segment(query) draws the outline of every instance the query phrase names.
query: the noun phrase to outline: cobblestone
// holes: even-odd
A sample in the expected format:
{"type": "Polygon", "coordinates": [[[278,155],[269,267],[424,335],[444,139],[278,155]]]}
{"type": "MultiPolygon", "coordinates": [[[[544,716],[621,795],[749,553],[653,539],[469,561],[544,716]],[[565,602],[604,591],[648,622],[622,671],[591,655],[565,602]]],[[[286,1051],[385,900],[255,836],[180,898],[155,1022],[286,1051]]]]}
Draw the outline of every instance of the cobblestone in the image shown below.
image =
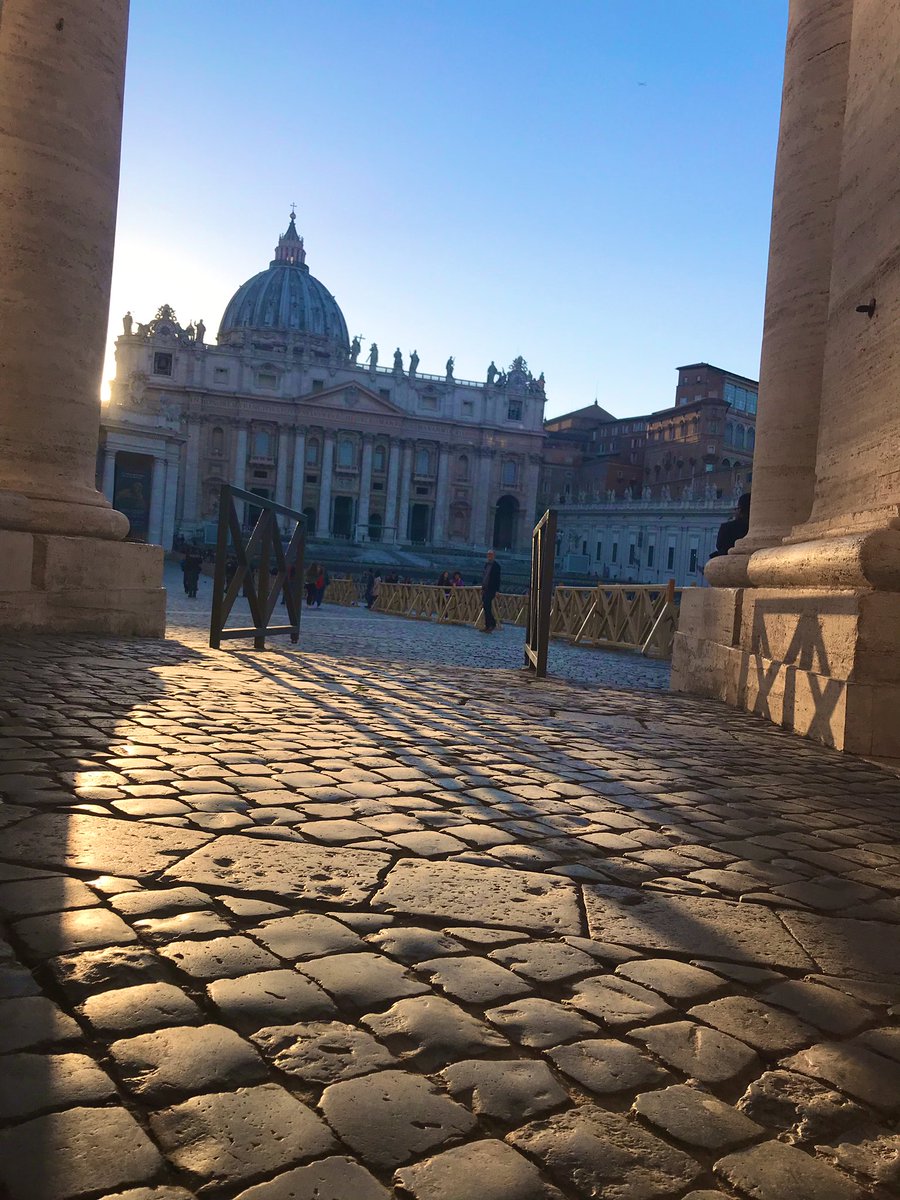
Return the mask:
{"type": "Polygon", "coordinates": [[[763,1134],[763,1129],[731,1106],[694,1087],[675,1085],[662,1090],[642,1094],[635,1100],[634,1111],[650,1123],[677,1141],[688,1145],[718,1152],[755,1140],[763,1134]]]}
{"type": "Polygon", "coordinates": [[[256,1185],[241,1193],[235,1200],[389,1200],[390,1193],[368,1172],[348,1157],[332,1157],[287,1172],[268,1182],[256,1185]]]}
{"type": "Polygon", "coordinates": [[[114,1084],[92,1059],[81,1053],[64,1054],[12,1054],[4,1058],[0,1075],[0,1119],[9,1120],[35,1116],[45,1111],[112,1100],[116,1094],[114,1084]]]}
{"type": "Polygon", "coordinates": [[[859,1200],[862,1192],[853,1182],[827,1165],[794,1148],[778,1142],[769,1142],[723,1158],[715,1166],[716,1173],[741,1191],[761,1200],[782,1200],[786,1195],[796,1200],[859,1200]]]}
{"type": "Polygon", "coordinates": [[[473,1180],[477,1180],[478,1200],[562,1200],[560,1192],[545,1182],[532,1164],[501,1141],[486,1140],[444,1152],[416,1166],[399,1170],[396,1176],[398,1183],[416,1200],[472,1200],[473,1180]]]}
{"type": "Polygon", "coordinates": [[[110,1052],[128,1089],[156,1106],[193,1093],[237,1086],[261,1081],[267,1074],[264,1063],[250,1045],[226,1027],[207,1024],[200,1028],[188,1027],[167,1029],[113,1042],[110,1052]]]}
{"type": "Polygon", "coordinates": [[[440,1073],[451,1094],[465,1103],[477,1114],[509,1124],[553,1110],[568,1102],[568,1095],[556,1081],[545,1063],[537,1061],[481,1060],[473,1059],[455,1063],[440,1073]]]}

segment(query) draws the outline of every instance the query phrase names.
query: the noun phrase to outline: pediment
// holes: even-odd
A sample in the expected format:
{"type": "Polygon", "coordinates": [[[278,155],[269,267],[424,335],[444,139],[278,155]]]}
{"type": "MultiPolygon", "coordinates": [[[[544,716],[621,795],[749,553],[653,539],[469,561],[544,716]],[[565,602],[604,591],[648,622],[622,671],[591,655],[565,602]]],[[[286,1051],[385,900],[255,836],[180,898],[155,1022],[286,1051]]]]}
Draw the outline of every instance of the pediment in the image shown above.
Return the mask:
{"type": "Polygon", "coordinates": [[[330,411],[371,413],[384,415],[407,416],[406,411],[367,388],[356,383],[346,383],[299,397],[300,402],[330,411]]]}

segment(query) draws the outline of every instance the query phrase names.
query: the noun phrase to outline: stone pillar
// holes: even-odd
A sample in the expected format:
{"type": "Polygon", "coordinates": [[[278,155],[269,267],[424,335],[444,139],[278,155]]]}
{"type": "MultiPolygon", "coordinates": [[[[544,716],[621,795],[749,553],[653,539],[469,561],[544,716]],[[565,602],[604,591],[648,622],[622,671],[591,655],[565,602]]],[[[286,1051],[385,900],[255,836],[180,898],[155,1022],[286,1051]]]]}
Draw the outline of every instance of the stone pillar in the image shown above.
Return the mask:
{"type": "Polygon", "coordinates": [[[114,496],[115,480],[116,458],[116,450],[107,442],[104,452],[104,460],[102,490],[105,497],[112,503],[114,496]]]}
{"type": "Polygon", "coordinates": [[[808,517],[812,506],[829,300],[834,224],[839,186],[853,0],[791,0],[772,215],[754,459],[750,532],[728,557],[712,560],[705,574],[708,581],[719,587],[746,584],[749,555],[760,548],[777,544],[808,517]]]}
{"type": "Polygon", "coordinates": [[[493,456],[490,450],[480,450],[475,465],[475,476],[474,503],[471,533],[472,541],[476,547],[483,548],[490,545],[493,539],[492,531],[488,534],[487,529],[493,456]]]}
{"type": "MultiPolygon", "coordinates": [[[[276,503],[287,506],[289,491],[289,484],[287,462],[289,433],[287,427],[281,425],[278,430],[278,439],[274,496],[276,503]]],[[[277,524],[283,533],[289,528],[289,519],[283,516],[277,516],[277,524]]]]}
{"type": "Polygon", "coordinates": [[[296,430],[294,436],[294,448],[289,507],[299,512],[302,504],[305,464],[305,430],[296,430]]]}
{"type": "Polygon", "coordinates": [[[400,494],[397,519],[397,542],[407,543],[409,536],[410,489],[413,465],[413,442],[406,440],[403,444],[402,462],[400,476],[400,494]]]}
{"type": "Polygon", "coordinates": [[[326,431],[323,438],[319,501],[317,516],[316,536],[320,538],[328,538],[330,534],[332,482],[335,442],[335,436],[333,431],[326,431]]]}
{"type": "Polygon", "coordinates": [[[0,552],[5,566],[0,591],[0,628],[161,635],[165,624],[161,552],[155,547],[121,543],[129,523],[94,486],[100,419],[99,388],[105,347],[115,226],[128,0],[62,0],[50,8],[40,0],[5,0],[0,23],[0,350],[4,381],[0,394],[0,552]]]}
{"type": "Polygon", "coordinates": [[[167,467],[165,459],[161,457],[154,457],[153,462],[151,482],[151,490],[148,525],[148,541],[152,544],[161,545],[163,540],[163,517],[167,467]]]}
{"type": "Polygon", "coordinates": [[[177,447],[170,447],[167,451],[167,465],[162,527],[162,546],[164,551],[169,551],[173,544],[176,520],[179,456],[177,447]]]}
{"type": "Polygon", "coordinates": [[[357,529],[356,536],[357,540],[368,540],[368,532],[372,470],[373,443],[371,435],[364,435],[363,440],[357,518],[357,529]]]}
{"type": "Polygon", "coordinates": [[[386,502],[384,524],[385,540],[392,542],[398,541],[397,514],[398,509],[401,445],[396,439],[392,439],[390,443],[386,489],[386,502]]]}
{"type": "Polygon", "coordinates": [[[196,420],[189,419],[187,429],[187,439],[185,449],[185,471],[183,489],[182,516],[183,523],[188,526],[197,522],[199,518],[199,501],[198,497],[200,466],[200,426],[196,420]]]}
{"type": "MultiPolygon", "coordinates": [[[[248,450],[248,430],[246,424],[240,424],[236,429],[234,456],[231,481],[234,486],[242,490],[246,490],[246,469],[248,450]]],[[[245,514],[245,503],[239,499],[235,499],[234,504],[239,523],[243,526],[245,514]]],[[[185,495],[189,484],[186,478],[185,489],[185,495]]],[[[196,472],[194,488],[196,488],[196,472]]]]}
{"type": "Polygon", "coordinates": [[[432,541],[437,546],[443,545],[446,540],[446,531],[450,491],[450,480],[452,453],[450,446],[441,446],[439,457],[432,541]]]}

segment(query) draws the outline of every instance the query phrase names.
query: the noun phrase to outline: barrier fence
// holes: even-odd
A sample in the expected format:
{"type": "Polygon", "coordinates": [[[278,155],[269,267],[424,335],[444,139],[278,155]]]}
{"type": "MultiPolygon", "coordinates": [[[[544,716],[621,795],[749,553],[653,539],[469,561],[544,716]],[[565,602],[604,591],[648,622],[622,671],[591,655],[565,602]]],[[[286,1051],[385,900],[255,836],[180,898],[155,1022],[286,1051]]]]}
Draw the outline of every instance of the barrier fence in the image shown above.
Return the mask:
{"type": "MultiPolygon", "coordinates": [[[[558,585],[554,588],[550,620],[550,637],[570,640],[576,644],[606,648],[639,650],[648,655],[666,658],[671,656],[682,592],[671,582],[659,585],[603,584],[592,587],[573,587],[558,585]]],[[[374,610],[386,614],[447,624],[461,624],[484,628],[480,587],[452,587],[381,582],[374,610]]],[[[494,599],[494,613],[499,623],[525,626],[527,621],[528,596],[500,593],[494,599]]],[[[342,604],[355,604],[361,601],[360,591],[353,579],[331,581],[326,596],[327,601],[342,604]]]]}

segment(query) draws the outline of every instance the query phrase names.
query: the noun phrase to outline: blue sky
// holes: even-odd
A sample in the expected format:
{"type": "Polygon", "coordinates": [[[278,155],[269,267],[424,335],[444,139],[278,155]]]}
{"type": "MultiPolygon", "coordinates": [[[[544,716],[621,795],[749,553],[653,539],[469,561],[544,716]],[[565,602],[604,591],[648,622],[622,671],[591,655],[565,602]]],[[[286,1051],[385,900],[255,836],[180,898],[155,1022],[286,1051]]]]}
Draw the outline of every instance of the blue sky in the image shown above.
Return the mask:
{"type": "Polygon", "coordinates": [[[255,0],[133,0],[111,330],[118,333],[126,307],[144,322],[166,301],[185,324],[202,316],[212,338],[227,301],[242,281],[266,267],[294,200],[311,270],[337,296],[352,333],[378,342],[382,359],[417,348],[423,371],[442,371],[448,355],[455,356],[457,377],[481,379],[491,358],[502,368],[518,353],[547,378],[548,416],[598,400],[618,416],[660,408],[672,402],[676,364],[702,360],[757,376],[787,0],[440,0],[255,0]]]}

